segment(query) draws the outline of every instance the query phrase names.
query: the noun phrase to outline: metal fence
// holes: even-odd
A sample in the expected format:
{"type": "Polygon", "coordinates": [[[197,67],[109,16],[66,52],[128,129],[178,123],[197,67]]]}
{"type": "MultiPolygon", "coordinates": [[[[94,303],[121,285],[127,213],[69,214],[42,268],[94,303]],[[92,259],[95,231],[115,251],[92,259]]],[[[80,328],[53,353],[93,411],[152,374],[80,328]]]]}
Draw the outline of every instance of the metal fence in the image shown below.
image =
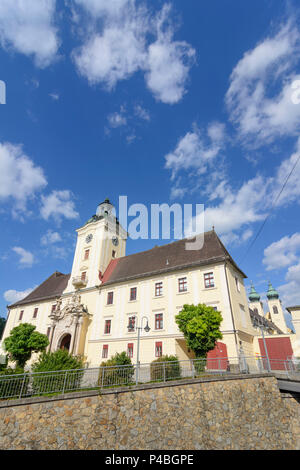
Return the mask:
{"type": "Polygon", "coordinates": [[[155,382],[167,382],[175,380],[217,375],[248,374],[253,374],[269,372],[275,372],[279,374],[300,380],[300,364],[295,361],[271,360],[265,357],[237,357],[233,358],[197,359],[182,361],[155,362],[148,364],[103,367],[51,372],[15,374],[11,375],[0,375],[0,400],[22,398],[45,395],[60,394],[77,391],[112,388],[155,382]]]}

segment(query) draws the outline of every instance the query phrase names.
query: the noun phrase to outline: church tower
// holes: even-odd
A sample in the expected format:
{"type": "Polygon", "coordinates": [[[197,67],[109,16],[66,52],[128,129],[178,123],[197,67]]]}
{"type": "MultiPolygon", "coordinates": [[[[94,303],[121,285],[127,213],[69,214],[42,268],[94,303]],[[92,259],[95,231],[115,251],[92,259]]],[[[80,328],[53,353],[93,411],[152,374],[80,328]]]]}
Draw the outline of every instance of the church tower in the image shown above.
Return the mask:
{"type": "Polygon", "coordinates": [[[269,282],[267,297],[268,301],[269,313],[267,316],[284,334],[288,334],[288,330],[284,316],[281,302],[278,292],[273,287],[270,281],[269,282]]]}
{"type": "Polygon", "coordinates": [[[262,316],[264,316],[264,311],[263,304],[260,300],[260,296],[256,291],[254,286],[252,282],[251,284],[251,290],[249,296],[249,303],[250,301],[249,308],[252,310],[262,316]]]}
{"type": "Polygon", "coordinates": [[[120,225],[115,213],[114,206],[110,203],[109,199],[105,199],[105,201],[98,205],[96,213],[86,223],[86,224],[77,230],[77,241],[70,280],[65,292],[71,292],[77,289],[91,288],[101,284],[101,277],[112,259],[125,256],[127,233],[120,225]]]}

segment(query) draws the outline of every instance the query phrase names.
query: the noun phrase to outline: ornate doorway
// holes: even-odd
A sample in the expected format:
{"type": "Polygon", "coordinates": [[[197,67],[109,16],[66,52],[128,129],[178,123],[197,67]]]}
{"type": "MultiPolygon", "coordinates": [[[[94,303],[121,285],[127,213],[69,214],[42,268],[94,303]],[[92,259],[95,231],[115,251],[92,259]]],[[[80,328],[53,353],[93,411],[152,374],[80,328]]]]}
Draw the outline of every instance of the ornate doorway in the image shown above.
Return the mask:
{"type": "Polygon", "coordinates": [[[72,335],[68,334],[61,339],[59,349],[61,349],[69,351],[71,342],[71,336],[72,335]]]}

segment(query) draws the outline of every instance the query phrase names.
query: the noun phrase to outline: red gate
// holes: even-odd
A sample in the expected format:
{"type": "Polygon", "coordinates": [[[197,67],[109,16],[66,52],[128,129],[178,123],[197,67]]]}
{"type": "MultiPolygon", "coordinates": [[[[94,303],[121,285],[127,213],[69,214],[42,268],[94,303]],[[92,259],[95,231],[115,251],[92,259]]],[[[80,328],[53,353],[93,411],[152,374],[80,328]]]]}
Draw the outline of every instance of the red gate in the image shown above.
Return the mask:
{"type": "Polygon", "coordinates": [[[214,369],[227,370],[228,365],[229,363],[228,361],[227,348],[226,344],[219,342],[218,341],[214,349],[208,352],[207,357],[207,369],[214,369]]]}
{"type": "MultiPolygon", "coordinates": [[[[288,360],[293,356],[293,352],[290,339],[289,337],[281,337],[277,338],[265,338],[266,346],[270,362],[271,370],[285,370],[285,366],[284,361],[288,360]]],[[[258,338],[261,355],[266,358],[266,353],[263,340],[262,338],[258,338]]],[[[263,365],[266,367],[266,364],[263,365]]]]}

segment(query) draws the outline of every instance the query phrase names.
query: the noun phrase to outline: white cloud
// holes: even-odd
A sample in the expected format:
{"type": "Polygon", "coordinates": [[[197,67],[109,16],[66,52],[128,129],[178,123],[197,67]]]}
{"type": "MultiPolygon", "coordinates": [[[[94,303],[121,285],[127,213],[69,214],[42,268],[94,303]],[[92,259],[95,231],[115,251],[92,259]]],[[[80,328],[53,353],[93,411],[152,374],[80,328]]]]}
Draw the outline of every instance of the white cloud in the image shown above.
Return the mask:
{"type": "Polygon", "coordinates": [[[33,264],[35,260],[34,255],[30,252],[21,247],[13,247],[12,249],[16,254],[20,256],[19,262],[21,267],[31,267],[33,264]]]}
{"type": "Polygon", "coordinates": [[[134,114],[139,118],[146,121],[150,121],[150,113],[140,105],[136,105],[134,108],[134,114]]]}
{"type": "Polygon", "coordinates": [[[54,19],[56,4],[56,0],[13,0],[1,0],[0,5],[0,39],[2,47],[10,49],[34,58],[36,65],[42,68],[48,66],[55,58],[58,50],[59,44],[56,27],[54,25],[54,19]]]}
{"type": "Polygon", "coordinates": [[[297,135],[300,129],[300,107],[292,103],[292,82],[299,77],[291,70],[299,62],[300,54],[300,31],[291,21],[281,27],[279,31],[272,37],[267,38],[245,54],[235,67],[230,78],[230,86],[226,95],[226,102],[231,121],[236,125],[239,135],[243,143],[256,147],[269,143],[280,136],[297,135]]]}
{"type": "Polygon", "coordinates": [[[135,1],[120,0],[113,2],[75,0],[92,15],[88,24],[89,32],[89,38],[83,45],[73,52],[73,58],[80,74],[87,78],[90,84],[101,84],[109,90],[113,89],[118,81],[127,79],[140,70],[144,73],[147,86],[158,100],[170,104],[175,103],[182,99],[185,92],[188,73],[195,55],[194,49],[186,42],[173,40],[174,29],[170,24],[171,9],[169,5],[165,5],[159,13],[153,18],[143,2],[137,6],[135,1]],[[101,18],[101,28],[94,18],[101,18]],[[154,38],[152,43],[150,37],[154,38]]]}
{"type": "Polygon", "coordinates": [[[49,95],[54,101],[58,101],[60,99],[60,95],[58,93],[52,92],[54,93],[50,93],[49,95]]]}
{"type": "Polygon", "coordinates": [[[283,303],[287,306],[300,305],[300,261],[298,257],[298,263],[293,266],[289,267],[289,268],[285,277],[286,283],[278,287],[278,290],[282,298],[283,303]]]}
{"type": "Polygon", "coordinates": [[[107,119],[108,119],[109,126],[112,128],[116,128],[118,127],[125,126],[127,123],[127,119],[125,115],[125,109],[122,105],[119,112],[115,112],[110,114],[107,119]]]}
{"type": "Polygon", "coordinates": [[[197,175],[204,174],[215,159],[220,153],[225,136],[223,124],[218,123],[212,123],[208,126],[206,134],[198,129],[188,133],[180,139],[174,151],[165,156],[165,168],[166,168],[172,171],[172,180],[174,180],[179,171],[193,169],[197,171],[197,175]]]}
{"type": "Polygon", "coordinates": [[[66,190],[56,191],[56,190],[47,196],[41,196],[42,205],[40,213],[43,219],[48,220],[51,216],[59,223],[63,217],[67,219],[76,219],[79,215],[75,209],[75,205],[72,199],[73,196],[70,190],[66,190]]]}
{"type": "Polygon", "coordinates": [[[21,300],[22,300],[32,292],[37,286],[30,288],[24,291],[10,290],[5,291],[3,296],[6,301],[10,304],[12,304],[21,300]]]}
{"type": "Polygon", "coordinates": [[[61,241],[62,239],[59,233],[51,230],[48,230],[46,234],[42,236],[41,241],[41,245],[45,246],[52,245],[56,243],[61,241]]]}
{"type": "Polygon", "coordinates": [[[5,202],[12,198],[14,206],[13,210],[15,214],[22,212],[25,212],[28,199],[32,198],[47,185],[47,182],[42,168],[36,166],[32,160],[28,156],[24,154],[21,146],[18,146],[7,143],[3,144],[0,143],[0,202],[5,202]]]}
{"type": "Polygon", "coordinates": [[[300,250],[300,233],[296,233],[290,236],[286,236],[268,246],[264,251],[263,263],[266,267],[266,270],[270,270],[279,269],[289,266],[297,261],[300,250]]]}

